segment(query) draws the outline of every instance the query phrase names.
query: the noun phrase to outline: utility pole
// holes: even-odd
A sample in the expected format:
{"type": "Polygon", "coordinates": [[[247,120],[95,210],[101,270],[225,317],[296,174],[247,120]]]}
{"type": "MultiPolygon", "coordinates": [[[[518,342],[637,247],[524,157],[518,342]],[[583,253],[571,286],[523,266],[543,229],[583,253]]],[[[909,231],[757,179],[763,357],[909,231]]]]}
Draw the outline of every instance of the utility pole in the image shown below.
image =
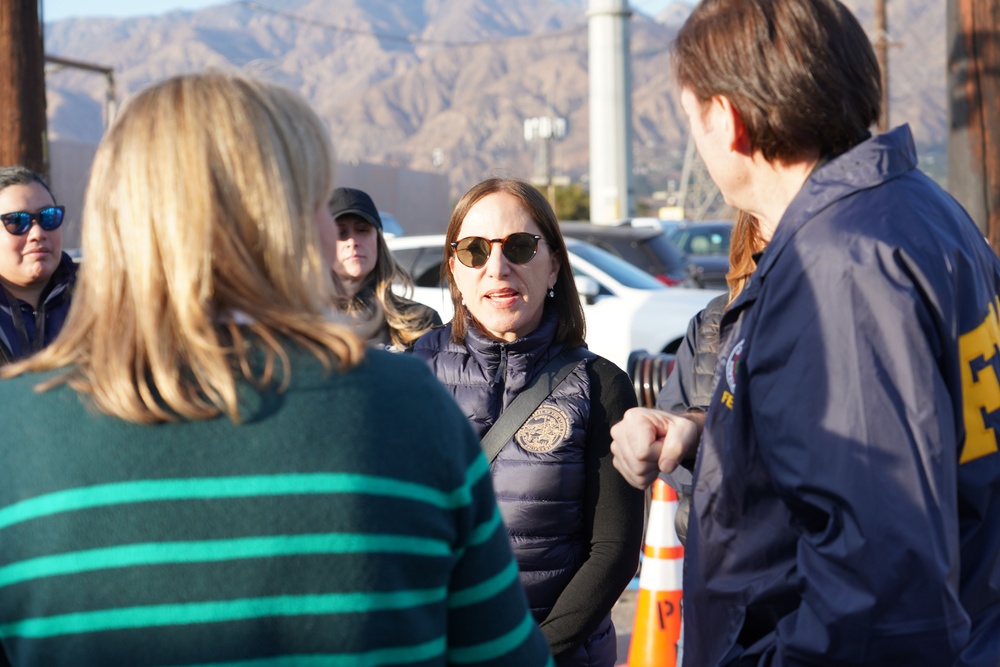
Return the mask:
{"type": "Polygon", "coordinates": [[[982,231],[995,251],[1000,250],[1000,0],[948,0],[947,20],[948,42],[951,46],[948,58],[949,126],[948,149],[948,189],[966,209],[982,231]]]}
{"type": "Polygon", "coordinates": [[[555,185],[552,158],[554,141],[564,138],[566,134],[566,119],[561,117],[552,117],[545,116],[528,118],[524,122],[524,136],[527,143],[535,148],[534,163],[534,176],[531,182],[537,186],[542,186],[546,188],[547,198],[551,206],[556,210],[555,185]]]}
{"type": "Polygon", "coordinates": [[[37,0],[3,0],[0,4],[0,100],[4,100],[0,107],[0,165],[23,164],[43,174],[47,173],[45,85],[42,34],[37,0]]]}
{"type": "Polygon", "coordinates": [[[878,133],[885,133],[889,128],[889,101],[888,52],[889,44],[886,8],[886,0],[875,0],[874,16],[876,37],[874,47],[879,68],[882,95],[881,108],[877,124],[878,133]]]}
{"type": "Polygon", "coordinates": [[[631,56],[629,22],[631,15],[628,0],[588,0],[587,16],[588,20],[589,130],[589,160],[590,214],[592,223],[611,224],[620,219],[632,216],[634,211],[634,194],[632,190],[632,86],[630,60],[631,56]]]}

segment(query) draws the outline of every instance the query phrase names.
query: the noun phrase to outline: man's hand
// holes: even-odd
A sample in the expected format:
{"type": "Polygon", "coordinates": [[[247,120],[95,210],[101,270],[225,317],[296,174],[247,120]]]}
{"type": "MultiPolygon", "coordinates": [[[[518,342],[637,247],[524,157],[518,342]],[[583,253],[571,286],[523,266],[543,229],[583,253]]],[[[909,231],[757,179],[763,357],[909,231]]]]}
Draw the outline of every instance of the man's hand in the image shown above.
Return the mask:
{"type": "Polygon", "coordinates": [[[644,489],[652,483],[661,472],[672,472],[681,461],[696,449],[700,434],[701,420],[676,415],[648,408],[634,408],[627,411],[622,420],[611,428],[613,464],[629,484],[637,488],[644,489]]]}

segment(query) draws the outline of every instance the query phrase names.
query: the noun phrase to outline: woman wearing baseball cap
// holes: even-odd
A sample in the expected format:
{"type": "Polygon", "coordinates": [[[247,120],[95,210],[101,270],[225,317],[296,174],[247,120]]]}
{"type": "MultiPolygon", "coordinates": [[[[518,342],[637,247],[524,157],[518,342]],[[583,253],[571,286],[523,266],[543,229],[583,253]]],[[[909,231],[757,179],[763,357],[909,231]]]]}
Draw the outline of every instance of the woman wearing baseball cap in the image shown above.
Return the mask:
{"type": "Polygon", "coordinates": [[[337,306],[354,320],[361,334],[366,336],[369,344],[399,351],[408,350],[419,337],[434,327],[443,324],[435,309],[399,296],[392,291],[394,283],[412,289],[412,279],[395,261],[383,237],[381,217],[371,197],[364,191],[353,188],[336,188],[328,206],[335,223],[320,229],[321,248],[331,269],[337,294],[337,306]]]}

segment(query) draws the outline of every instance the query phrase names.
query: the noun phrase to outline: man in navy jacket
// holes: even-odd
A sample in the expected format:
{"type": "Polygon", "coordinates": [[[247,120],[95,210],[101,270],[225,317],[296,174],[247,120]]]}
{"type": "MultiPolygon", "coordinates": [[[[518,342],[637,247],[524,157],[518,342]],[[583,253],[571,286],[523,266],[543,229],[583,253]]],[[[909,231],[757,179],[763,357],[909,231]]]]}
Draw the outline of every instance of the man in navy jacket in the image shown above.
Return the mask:
{"type": "Polygon", "coordinates": [[[769,243],[752,278],[722,319],[717,385],[707,414],[685,417],[636,408],[612,430],[615,466],[637,487],[697,456],[684,579],[684,665],[918,665],[980,667],[1000,665],[1000,263],[972,221],[954,200],[916,169],[916,152],[907,126],[872,138],[881,98],[878,68],[868,38],[852,14],[836,0],[703,0],[681,30],[674,48],[674,66],[695,144],[728,203],[757,216],[769,243]]]}

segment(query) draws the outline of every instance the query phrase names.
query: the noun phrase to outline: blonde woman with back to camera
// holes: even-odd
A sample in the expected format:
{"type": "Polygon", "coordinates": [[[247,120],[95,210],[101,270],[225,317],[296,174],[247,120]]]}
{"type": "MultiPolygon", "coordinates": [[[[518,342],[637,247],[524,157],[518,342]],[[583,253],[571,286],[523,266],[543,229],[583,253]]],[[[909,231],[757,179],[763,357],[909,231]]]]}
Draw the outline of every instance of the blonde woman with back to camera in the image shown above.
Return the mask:
{"type": "Polygon", "coordinates": [[[7,665],[131,665],[469,664],[544,665],[552,661],[526,606],[478,442],[449,397],[419,361],[366,349],[356,336],[325,317],[332,286],[317,244],[317,225],[328,224],[334,160],[324,125],[300,97],[280,88],[236,75],[216,73],[169,78],[132,98],[103,141],[95,158],[83,216],[83,263],[72,311],[59,337],[36,357],[5,369],[0,389],[7,416],[0,454],[0,639],[7,665]],[[392,406],[392,429],[384,426],[387,406],[392,406]]]}

